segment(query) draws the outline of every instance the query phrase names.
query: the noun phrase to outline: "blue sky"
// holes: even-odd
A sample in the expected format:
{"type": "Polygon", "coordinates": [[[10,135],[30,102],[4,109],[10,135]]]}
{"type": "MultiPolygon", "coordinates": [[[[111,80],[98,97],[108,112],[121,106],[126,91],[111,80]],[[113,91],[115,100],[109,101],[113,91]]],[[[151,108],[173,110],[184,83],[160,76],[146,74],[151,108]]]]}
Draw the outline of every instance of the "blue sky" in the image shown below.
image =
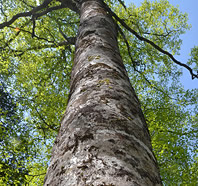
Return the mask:
{"type": "MultiPolygon", "coordinates": [[[[184,63],[186,63],[189,58],[190,50],[192,48],[196,45],[198,46],[198,4],[198,0],[169,0],[170,3],[174,5],[179,5],[179,9],[183,12],[189,13],[188,14],[189,18],[189,22],[192,26],[191,30],[186,32],[186,34],[182,35],[181,38],[183,41],[183,45],[182,43],[180,54],[179,56],[175,56],[178,60],[184,63]]],[[[184,85],[185,89],[198,88],[198,79],[194,79],[193,81],[189,72],[183,68],[183,73],[184,73],[181,79],[182,84],[184,85]]],[[[138,6],[142,4],[140,3],[144,1],[143,0],[125,0],[126,3],[133,3],[137,5],[138,6]]]]}

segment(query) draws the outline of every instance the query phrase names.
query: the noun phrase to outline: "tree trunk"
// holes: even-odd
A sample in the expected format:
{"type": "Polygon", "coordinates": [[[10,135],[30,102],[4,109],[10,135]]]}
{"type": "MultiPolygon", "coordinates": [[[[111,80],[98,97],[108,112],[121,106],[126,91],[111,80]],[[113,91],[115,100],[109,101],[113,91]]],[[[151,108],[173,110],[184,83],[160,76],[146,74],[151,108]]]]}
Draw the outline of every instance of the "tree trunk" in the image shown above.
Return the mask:
{"type": "Polygon", "coordinates": [[[139,186],[161,185],[158,167],[154,156],[152,150],[149,133],[140,106],[138,99],[131,85],[120,55],[117,42],[117,32],[116,25],[113,20],[105,10],[101,0],[90,0],[82,2],[80,16],[81,16],[78,37],[76,43],[76,49],[73,69],[71,79],[70,96],[66,112],[57,138],[54,145],[51,162],[46,176],[44,185],[55,186],[89,186],[124,186],[141,185],[139,186]]]}

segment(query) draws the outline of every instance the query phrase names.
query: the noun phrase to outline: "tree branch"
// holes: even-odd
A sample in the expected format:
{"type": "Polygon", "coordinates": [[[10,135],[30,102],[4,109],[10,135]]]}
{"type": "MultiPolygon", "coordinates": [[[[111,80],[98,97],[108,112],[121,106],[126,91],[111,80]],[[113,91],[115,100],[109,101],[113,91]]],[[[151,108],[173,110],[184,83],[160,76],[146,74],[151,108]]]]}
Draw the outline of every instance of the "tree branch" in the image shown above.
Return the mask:
{"type": "Polygon", "coordinates": [[[66,8],[68,8],[73,11],[79,14],[80,12],[80,6],[79,2],[81,1],[78,0],[57,0],[57,1],[61,2],[62,5],[66,8]]]}
{"type": "Polygon", "coordinates": [[[21,1],[27,6],[32,8],[36,8],[34,6],[30,5],[26,2],[23,0],[19,0],[21,1]]]}
{"type": "Polygon", "coordinates": [[[136,62],[134,60],[131,55],[130,48],[130,46],[126,38],[124,32],[123,34],[122,30],[118,25],[118,31],[119,31],[121,35],[124,40],[125,44],[126,43],[128,54],[130,58],[133,65],[135,71],[135,66],[136,62]]]}
{"type": "Polygon", "coordinates": [[[1,7],[0,8],[2,13],[5,17],[5,18],[7,22],[7,16],[4,11],[2,5],[3,7],[3,3],[2,0],[0,2],[1,3],[1,7]]]}
{"type": "Polygon", "coordinates": [[[29,176],[34,176],[32,177],[39,176],[47,174],[45,173],[47,172],[43,173],[34,175],[28,174],[26,175],[29,176]]]}
{"type": "Polygon", "coordinates": [[[62,4],[61,5],[48,8],[45,10],[39,13],[34,14],[35,18],[37,18],[46,14],[52,11],[57,10],[64,8],[65,8],[62,4]]]}
{"type": "Polygon", "coordinates": [[[35,35],[35,30],[36,24],[36,20],[33,14],[32,19],[33,24],[32,31],[32,39],[35,35]]]}
{"type": "Polygon", "coordinates": [[[56,131],[56,128],[55,128],[47,123],[40,113],[36,107],[35,108],[35,109],[40,118],[46,126],[50,128],[52,130],[56,131]]]}
{"type": "Polygon", "coordinates": [[[12,24],[14,22],[19,18],[22,17],[27,17],[32,15],[39,11],[48,6],[48,4],[53,0],[44,0],[44,2],[40,5],[32,9],[31,11],[27,12],[20,13],[15,15],[8,21],[1,24],[0,25],[0,29],[1,29],[12,24]]]}
{"type": "Polygon", "coordinates": [[[153,42],[148,39],[143,37],[136,32],[136,31],[132,29],[121,19],[104,3],[107,10],[110,14],[112,16],[126,29],[131,33],[137,37],[140,41],[143,41],[151,45],[152,46],[160,52],[166,55],[172,59],[172,61],[181,66],[186,68],[190,73],[192,77],[192,79],[197,78],[198,78],[198,73],[196,74],[194,74],[192,68],[191,68],[187,65],[183,63],[179,62],[181,61],[176,60],[172,54],[161,48],[153,42]]]}
{"type": "Polygon", "coordinates": [[[124,7],[125,11],[127,9],[125,3],[124,5],[124,1],[120,0],[118,0],[120,4],[124,7]]]}
{"type": "Polygon", "coordinates": [[[134,71],[138,72],[142,77],[143,75],[143,77],[146,82],[147,83],[149,84],[151,88],[153,88],[158,91],[169,97],[170,99],[177,100],[171,97],[166,93],[162,90],[160,89],[156,86],[151,83],[146,77],[143,73],[136,68],[136,64],[138,64],[132,57],[130,51],[130,46],[126,38],[124,33],[122,31],[120,27],[118,25],[118,30],[123,38],[125,43],[126,43],[127,48],[129,57],[130,57],[131,61],[133,65],[134,71]]]}
{"type": "MultiPolygon", "coordinates": [[[[35,38],[44,40],[50,43],[54,43],[54,41],[51,41],[45,38],[34,35],[35,38]]],[[[19,32],[22,31],[28,33],[32,35],[32,32],[22,29],[21,28],[19,32]]],[[[14,29],[16,27],[10,26],[9,27],[14,29]]]]}

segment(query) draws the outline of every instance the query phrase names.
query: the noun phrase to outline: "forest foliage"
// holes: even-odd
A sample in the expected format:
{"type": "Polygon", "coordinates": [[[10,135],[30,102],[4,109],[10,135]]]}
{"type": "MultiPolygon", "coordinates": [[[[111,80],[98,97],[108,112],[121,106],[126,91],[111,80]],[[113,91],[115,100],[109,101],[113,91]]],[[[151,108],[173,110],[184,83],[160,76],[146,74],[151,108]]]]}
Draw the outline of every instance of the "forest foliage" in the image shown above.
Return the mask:
{"type": "MultiPolygon", "coordinates": [[[[58,8],[45,14],[36,17],[30,16],[20,17],[11,24],[0,29],[0,114],[1,118],[0,123],[0,185],[42,185],[51,153],[51,149],[59,128],[61,119],[66,108],[69,91],[70,78],[75,48],[75,38],[77,34],[79,22],[79,15],[67,8],[58,8]]],[[[148,43],[139,39],[116,20],[118,27],[118,39],[120,51],[132,85],[135,89],[141,104],[150,132],[154,152],[159,164],[161,175],[164,185],[198,185],[197,177],[198,173],[198,143],[197,139],[198,125],[198,89],[185,90],[180,81],[183,68],[172,60],[169,56],[165,55],[148,43]]],[[[144,0],[139,8],[132,3],[125,8],[122,1],[107,0],[106,2],[113,12],[131,28],[141,36],[151,41],[164,50],[169,52],[173,55],[179,55],[180,48],[182,43],[180,36],[192,27],[188,24],[188,15],[172,5],[167,0],[153,1],[144,0]]],[[[9,21],[17,14],[30,11],[44,1],[41,0],[0,0],[0,24],[9,21]]],[[[188,64],[197,70],[198,65],[198,47],[193,47],[188,64]]],[[[61,7],[61,2],[53,0],[44,10],[55,7],[61,7]]]]}

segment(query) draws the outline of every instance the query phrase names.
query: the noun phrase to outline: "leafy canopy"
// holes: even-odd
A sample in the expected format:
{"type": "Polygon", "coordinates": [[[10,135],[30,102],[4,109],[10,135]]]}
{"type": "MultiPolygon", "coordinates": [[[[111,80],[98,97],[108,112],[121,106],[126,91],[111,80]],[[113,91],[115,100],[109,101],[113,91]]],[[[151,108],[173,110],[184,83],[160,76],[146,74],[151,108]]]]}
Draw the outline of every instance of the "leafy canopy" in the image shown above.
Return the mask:
{"type": "MultiPolygon", "coordinates": [[[[24,185],[28,183],[32,185],[42,185],[50,155],[52,145],[55,138],[66,107],[70,81],[70,76],[73,60],[75,39],[79,23],[79,14],[68,8],[62,7],[61,1],[52,0],[43,10],[39,10],[36,15],[24,16],[19,17],[13,22],[0,30],[0,40],[1,90],[0,95],[2,99],[0,113],[1,117],[0,140],[1,145],[0,180],[1,185],[13,184],[24,185]]],[[[188,18],[186,13],[182,13],[178,8],[171,5],[167,0],[153,1],[144,0],[139,8],[132,4],[126,8],[121,1],[109,1],[105,1],[111,9],[110,15],[112,15],[117,23],[119,32],[118,39],[121,54],[132,84],[136,91],[141,102],[143,111],[146,118],[152,139],[152,143],[155,154],[159,163],[162,179],[165,185],[190,184],[197,185],[196,175],[198,174],[197,139],[198,116],[197,107],[198,93],[197,89],[185,90],[179,82],[182,72],[180,66],[187,67],[176,62],[168,55],[159,50],[152,43],[164,51],[168,51],[172,55],[178,54],[182,41],[179,36],[191,27],[187,22],[188,18]],[[116,14],[121,20],[116,19],[116,14]]],[[[0,0],[0,25],[11,20],[16,15],[23,12],[29,12],[35,7],[43,4],[43,0],[0,0]]],[[[194,47],[187,65],[191,65],[196,71],[198,64],[198,48],[194,47]]]]}

